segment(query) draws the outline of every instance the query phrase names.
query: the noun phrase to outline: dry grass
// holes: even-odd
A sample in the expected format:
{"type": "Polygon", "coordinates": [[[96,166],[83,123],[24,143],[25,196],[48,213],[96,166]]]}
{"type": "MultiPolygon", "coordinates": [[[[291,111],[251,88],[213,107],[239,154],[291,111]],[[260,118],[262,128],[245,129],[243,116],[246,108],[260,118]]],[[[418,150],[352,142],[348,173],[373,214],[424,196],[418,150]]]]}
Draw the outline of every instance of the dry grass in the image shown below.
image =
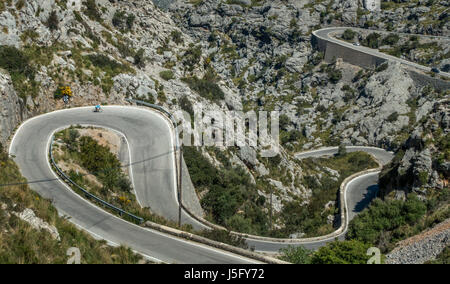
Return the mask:
{"type": "MultiPolygon", "coordinates": [[[[142,257],[134,253],[130,249],[123,247],[114,248],[107,245],[105,241],[99,241],[77,228],[67,220],[58,216],[57,211],[52,205],[50,201],[42,198],[26,185],[0,187],[0,263],[66,263],[69,258],[66,254],[68,248],[73,247],[79,248],[81,253],[81,263],[142,263],[142,257]],[[27,223],[14,216],[11,211],[20,212],[27,208],[31,208],[37,216],[57,228],[61,238],[59,242],[53,239],[47,231],[41,231],[34,229],[27,223]]],[[[8,184],[26,181],[21,175],[15,163],[11,160],[0,159],[0,184],[8,184]]]]}

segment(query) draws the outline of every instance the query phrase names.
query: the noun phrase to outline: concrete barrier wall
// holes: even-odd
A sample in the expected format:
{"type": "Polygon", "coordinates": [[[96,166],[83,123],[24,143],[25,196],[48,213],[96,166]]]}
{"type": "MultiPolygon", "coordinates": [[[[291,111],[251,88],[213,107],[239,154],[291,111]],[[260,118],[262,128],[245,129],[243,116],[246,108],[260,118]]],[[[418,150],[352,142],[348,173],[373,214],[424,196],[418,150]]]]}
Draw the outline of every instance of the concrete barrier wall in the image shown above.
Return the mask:
{"type": "Polygon", "coordinates": [[[346,62],[358,66],[365,68],[369,68],[374,67],[386,62],[386,59],[368,54],[363,52],[359,51],[331,42],[322,39],[315,36],[313,36],[313,45],[317,48],[324,53],[324,60],[327,62],[332,62],[333,59],[342,58],[346,62]]]}
{"type": "Polygon", "coordinates": [[[211,240],[197,235],[179,230],[169,227],[147,221],[144,224],[144,226],[161,232],[185,239],[200,243],[223,250],[224,250],[240,255],[263,262],[269,264],[291,264],[289,263],[275,258],[250,251],[223,243],[211,240]]]}
{"type": "Polygon", "coordinates": [[[446,81],[438,78],[439,74],[436,74],[436,77],[432,77],[428,75],[417,72],[411,70],[407,70],[410,76],[413,80],[416,85],[419,86],[424,87],[422,86],[430,85],[434,87],[437,91],[441,91],[450,90],[450,81],[446,81]]]}

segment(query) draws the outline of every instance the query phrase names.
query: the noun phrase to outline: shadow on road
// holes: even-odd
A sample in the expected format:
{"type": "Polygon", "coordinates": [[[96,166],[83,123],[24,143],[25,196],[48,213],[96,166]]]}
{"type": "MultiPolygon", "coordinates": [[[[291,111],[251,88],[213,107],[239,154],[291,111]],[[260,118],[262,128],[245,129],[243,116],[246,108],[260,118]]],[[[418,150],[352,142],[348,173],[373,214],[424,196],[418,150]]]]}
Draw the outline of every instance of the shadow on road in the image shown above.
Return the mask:
{"type": "Polygon", "coordinates": [[[356,214],[357,213],[359,213],[365,209],[376,196],[379,188],[378,185],[372,185],[367,188],[367,192],[364,195],[363,199],[356,204],[352,211],[356,214]]]}

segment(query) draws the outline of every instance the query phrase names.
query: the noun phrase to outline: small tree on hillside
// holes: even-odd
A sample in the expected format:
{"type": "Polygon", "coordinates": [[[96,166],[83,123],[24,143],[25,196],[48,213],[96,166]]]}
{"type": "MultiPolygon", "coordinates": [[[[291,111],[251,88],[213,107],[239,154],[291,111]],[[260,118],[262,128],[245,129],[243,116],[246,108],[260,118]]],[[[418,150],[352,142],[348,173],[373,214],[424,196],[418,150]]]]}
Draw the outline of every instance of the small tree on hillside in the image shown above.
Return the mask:
{"type": "Polygon", "coordinates": [[[46,23],[48,28],[52,31],[58,29],[59,20],[58,19],[56,11],[52,11],[50,14],[48,20],[47,18],[47,23],[46,23]]]}
{"type": "Polygon", "coordinates": [[[342,145],[339,145],[338,152],[337,156],[338,154],[338,156],[342,156],[346,154],[347,153],[346,146],[344,144],[340,144],[342,145]]]}

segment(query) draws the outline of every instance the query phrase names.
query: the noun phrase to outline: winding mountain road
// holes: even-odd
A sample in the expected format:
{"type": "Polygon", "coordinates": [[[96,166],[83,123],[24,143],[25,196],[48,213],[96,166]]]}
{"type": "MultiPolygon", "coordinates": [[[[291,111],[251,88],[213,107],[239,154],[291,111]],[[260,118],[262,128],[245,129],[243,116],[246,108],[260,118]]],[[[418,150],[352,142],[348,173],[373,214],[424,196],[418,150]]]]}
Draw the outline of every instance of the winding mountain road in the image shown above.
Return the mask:
{"type": "MultiPolygon", "coordinates": [[[[74,124],[99,126],[110,128],[123,134],[126,138],[129,147],[131,163],[130,170],[134,187],[138,201],[145,207],[149,207],[154,212],[172,220],[177,220],[178,202],[176,192],[176,175],[173,143],[174,137],[168,121],[156,112],[143,108],[119,106],[105,106],[103,114],[93,113],[91,107],[77,108],[57,111],[32,118],[21,125],[14,136],[9,151],[28,181],[40,181],[31,184],[31,188],[43,196],[52,200],[60,214],[70,216],[73,223],[94,235],[115,244],[124,244],[156,261],[172,263],[252,263],[256,261],[227,252],[181,239],[132,224],[107,212],[79,196],[57,177],[50,166],[47,153],[51,138],[56,131],[74,124]]],[[[376,191],[377,173],[354,179],[347,188],[347,206],[355,213],[364,208],[376,191]]],[[[310,248],[317,248],[335,237],[318,241],[303,241],[295,243],[274,242],[249,238],[247,242],[258,251],[275,252],[288,245],[300,244],[310,248]]],[[[369,147],[350,147],[349,151],[365,151],[372,154],[385,164],[393,155],[383,150],[369,147]]],[[[337,152],[337,148],[325,148],[296,155],[299,158],[331,155],[337,152]]],[[[183,211],[182,219],[183,223],[190,223],[197,227],[205,227],[183,211]]],[[[350,213],[349,219],[355,214],[350,213]]]]}
{"type": "MultiPolygon", "coordinates": [[[[182,239],[153,230],[132,224],[109,213],[79,196],[57,177],[50,166],[47,154],[51,138],[57,130],[76,124],[97,126],[110,128],[123,134],[126,138],[129,148],[129,156],[131,161],[130,172],[137,199],[141,205],[168,219],[178,220],[178,202],[176,190],[177,178],[174,149],[174,135],[169,123],[161,114],[147,109],[121,106],[105,106],[103,114],[93,113],[91,107],[77,108],[57,111],[32,118],[23,123],[16,132],[11,143],[9,151],[20,168],[23,175],[28,181],[32,181],[31,188],[43,196],[52,200],[59,213],[70,217],[70,221],[98,238],[104,239],[113,244],[123,244],[155,261],[170,263],[259,263],[252,259],[182,239]]],[[[372,172],[352,179],[345,188],[346,219],[347,223],[371,201],[378,189],[378,172],[372,172]]],[[[316,37],[362,52],[409,66],[430,73],[430,68],[365,47],[359,46],[334,38],[333,34],[343,31],[346,27],[319,29],[313,33],[316,37]]],[[[274,252],[289,245],[302,245],[311,249],[320,247],[336,238],[344,239],[346,230],[336,235],[315,240],[302,240],[291,242],[279,240],[274,241],[261,238],[247,238],[247,243],[257,251],[274,252]]],[[[384,165],[393,158],[393,154],[382,149],[370,147],[355,147],[347,147],[347,151],[363,151],[371,154],[384,165]]],[[[337,153],[337,147],[331,147],[296,154],[297,159],[330,155],[337,153]]],[[[182,222],[191,224],[196,228],[205,228],[205,225],[183,211],[182,222]]],[[[450,77],[449,73],[440,72],[440,75],[450,77]]]]}
{"type": "MultiPolygon", "coordinates": [[[[155,112],[143,108],[116,106],[106,106],[103,113],[93,113],[91,107],[68,109],[37,116],[23,123],[16,132],[11,143],[9,151],[18,165],[24,177],[33,182],[30,187],[44,197],[52,200],[59,213],[71,217],[70,221],[95,236],[106,240],[113,244],[123,244],[157,262],[176,263],[258,263],[257,261],[217,249],[178,238],[132,224],[109,213],[79,196],[57,177],[50,166],[47,154],[51,137],[56,130],[77,124],[107,127],[123,133],[129,143],[132,168],[132,177],[137,197],[140,203],[167,218],[176,220],[178,204],[175,191],[175,167],[172,132],[167,121],[155,112]]],[[[196,222],[184,213],[183,222],[196,222]]]]}
{"type": "MultiPolygon", "coordinates": [[[[345,193],[346,212],[347,214],[344,221],[348,224],[357,214],[367,207],[378,191],[378,177],[379,171],[375,171],[357,177],[351,180],[344,189],[345,193]]],[[[249,245],[254,247],[256,251],[265,252],[273,252],[289,246],[301,245],[309,249],[316,249],[337,238],[343,240],[347,231],[346,227],[341,233],[329,237],[321,238],[314,240],[307,239],[290,242],[285,242],[264,240],[248,239],[249,245]]],[[[369,153],[379,161],[383,165],[389,163],[393,157],[393,153],[380,148],[359,146],[346,146],[347,152],[353,152],[357,151],[369,153]]],[[[328,147],[319,149],[295,154],[296,159],[301,159],[323,157],[334,155],[338,153],[338,147],[328,147]]]]}

